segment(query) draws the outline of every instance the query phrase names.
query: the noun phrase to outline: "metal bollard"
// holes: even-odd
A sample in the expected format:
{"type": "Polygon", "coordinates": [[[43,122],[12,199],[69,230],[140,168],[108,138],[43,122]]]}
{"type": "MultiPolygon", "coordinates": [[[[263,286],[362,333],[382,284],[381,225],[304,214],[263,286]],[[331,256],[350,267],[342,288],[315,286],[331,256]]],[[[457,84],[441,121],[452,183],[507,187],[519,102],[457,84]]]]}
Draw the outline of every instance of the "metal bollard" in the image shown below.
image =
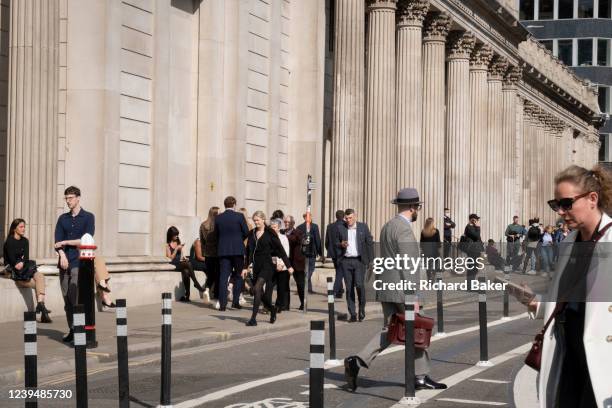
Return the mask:
{"type": "MultiPolygon", "coordinates": [[[[478,293],[479,313],[479,323],[480,345],[480,361],[475,365],[488,367],[493,365],[488,359],[488,344],[487,321],[487,316],[486,293],[483,289],[479,289],[478,293]]],[[[485,276],[479,277],[479,282],[484,284],[485,280],[485,276]]]]}
{"type": "MultiPolygon", "coordinates": [[[[442,337],[446,336],[446,333],[444,331],[443,303],[443,293],[440,287],[439,289],[438,287],[436,297],[437,295],[437,302],[436,306],[437,312],[437,332],[435,336],[442,337]]],[[[443,271],[436,272],[438,284],[442,284],[442,279],[443,271]]]]}
{"type": "MultiPolygon", "coordinates": [[[[507,288],[505,288],[503,296],[503,315],[502,320],[508,319],[509,315],[509,293],[507,288]]],[[[509,272],[505,267],[504,274],[504,279],[506,282],[510,281],[510,277],[509,272]]]]}
{"type": "Polygon", "coordinates": [[[413,290],[409,290],[405,297],[404,311],[405,323],[405,391],[404,396],[399,402],[400,405],[416,405],[420,404],[420,400],[415,395],[415,360],[414,337],[415,306],[416,304],[417,298],[413,290]]]}
{"type": "Polygon", "coordinates": [[[129,407],[129,380],[128,357],[127,324],[127,318],[126,299],[117,299],[116,302],[117,351],[118,371],[118,382],[119,404],[120,408],[129,407]]]}
{"type": "Polygon", "coordinates": [[[334,285],[332,277],[327,277],[328,308],[329,322],[329,333],[330,355],[330,360],[336,363],[340,363],[336,358],[336,345],[335,322],[335,297],[333,287],[334,285]]]}
{"type": "Polygon", "coordinates": [[[85,316],[83,305],[74,305],[73,312],[74,348],[75,352],[76,391],[77,408],[87,408],[88,404],[87,373],[86,350],[85,316]]]}
{"type": "Polygon", "coordinates": [[[162,293],[162,327],[161,364],[161,381],[160,404],[160,408],[167,408],[172,407],[171,402],[171,340],[172,314],[172,302],[171,293],[162,293]]]}
{"type": "Polygon", "coordinates": [[[95,299],[95,271],[94,262],[95,256],[94,252],[96,248],[92,235],[86,234],[81,238],[81,244],[79,248],[80,253],[79,258],[78,281],[78,297],[77,303],[83,306],[85,317],[85,322],[84,327],[86,335],[86,348],[97,348],[98,344],[96,338],[95,313],[96,302],[95,299]]]}
{"type": "Polygon", "coordinates": [[[311,321],[310,324],[311,331],[310,350],[309,390],[309,406],[313,408],[320,408],[324,407],[324,346],[325,340],[324,321],[311,321]]]}
{"type": "MultiPolygon", "coordinates": [[[[25,386],[26,390],[33,389],[35,392],[37,385],[37,331],[36,312],[24,312],[24,354],[25,386]]],[[[25,403],[26,408],[37,408],[37,399],[35,395],[31,398],[28,398],[25,403]]]]}

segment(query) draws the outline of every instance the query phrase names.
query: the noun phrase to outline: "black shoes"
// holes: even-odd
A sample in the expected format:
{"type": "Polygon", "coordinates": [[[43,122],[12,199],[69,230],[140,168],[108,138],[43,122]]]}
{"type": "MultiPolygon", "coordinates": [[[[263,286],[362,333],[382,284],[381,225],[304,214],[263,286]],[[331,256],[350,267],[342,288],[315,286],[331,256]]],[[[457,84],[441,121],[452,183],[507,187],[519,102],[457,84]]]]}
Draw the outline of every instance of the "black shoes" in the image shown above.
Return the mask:
{"type": "Polygon", "coordinates": [[[254,319],[252,318],[248,321],[247,321],[245,325],[248,326],[257,326],[257,321],[254,319]]]}
{"type": "Polygon", "coordinates": [[[304,305],[303,304],[299,306],[298,310],[304,310],[304,305]]]}
{"type": "Polygon", "coordinates": [[[67,335],[62,338],[62,341],[66,343],[70,343],[73,342],[74,338],[74,334],[72,328],[67,335]]]}
{"type": "Polygon", "coordinates": [[[40,323],[52,323],[52,321],[50,317],[49,316],[50,310],[46,309],[44,302],[38,302],[35,311],[38,315],[39,312],[41,315],[40,323]]]}
{"type": "Polygon", "coordinates": [[[234,303],[233,305],[232,303],[232,308],[235,309],[239,310],[243,308],[242,307],[239,303],[234,303]]]}
{"type": "Polygon", "coordinates": [[[179,299],[180,302],[189,303],[190,301],[189,297],[183,296],[179,299]]]}
{"type": "Polygon", "coordinates": [[[349,323],[353,323],[357,321],[357,317],[355,315],[351,315],[349,320],[348,321],[349,323]]]}
{"type": "Polygon", "coordinates": [[[425,375],[426,376],[419,378],[418,376],[415,382],[415,390],[434,389],[446,389],[448,385],[441,383],[439,383],[431,379],[429,376],[425,375]]]}
{"type": "Polygon", "coordinates": [[[365,318],[365,312],[364,310],[360,310],[359,313],[358,318],[359,322],[362,322],[365,318]]]}
{"type": "Polygon", "coordinates": [[[355,356],[349,356],[344,361],[345,373],[345,377],[347,384],[347,388],[351,391],[355,391],[357,388],[357,379],[360,367],[359,366],[358,358],[355,356]]]}
{"type": "Polygon", "coordinates": [[[272,307],[272,309],[270,311],[270,323],[273,324],[275,323],[277,315],[277,309],[276,307],[272,307]]]}

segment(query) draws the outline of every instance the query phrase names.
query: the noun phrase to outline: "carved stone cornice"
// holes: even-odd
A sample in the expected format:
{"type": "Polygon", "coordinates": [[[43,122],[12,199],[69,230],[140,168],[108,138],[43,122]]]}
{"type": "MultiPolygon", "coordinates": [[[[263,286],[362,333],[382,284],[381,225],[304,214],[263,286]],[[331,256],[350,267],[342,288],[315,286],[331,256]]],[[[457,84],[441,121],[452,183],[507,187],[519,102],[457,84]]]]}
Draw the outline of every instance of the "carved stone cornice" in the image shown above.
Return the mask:
{"type": "Polygon", "coordinates": [[[425,18],[423,32],[423,41],[445,41],[450,29],[451,23],[451,18],[449,14],[442,12],[434,11],[436,12],[429,12],[425,18]]]}
{"type": "Polygon", "coordinates": [[[429,0],[399,0],[397,7],[397,28],[406,27],[421,27],[429,9],[429,0]]]}
{"type": "Polygon", "coordinates": [[[469,59],[472,52],[475,46],[476,41],[474,36],[471,32],[459,31],[451,31],[448,37],[447,44],[447,49],[448,59],[469,59]]]}
{"type": "Polygon", "coordinates": [[[499,56],[495,56],[491,61],[489,67],[488,66],[489,79],[493,80],[497,80],[501,81],[504,74],[507,70],[508,66],[508,62],[506,58],[499,56]]]}
{"type": "Polygon", "coordinates": [[[397,4],[397,0],[367,0],[367,11],[369,12],[379,10],[396,10],[397,4]]]}
{"type": "Polygon", "coordinates": [[[526,119],[532,123],[538,122],[538,118],[539,108],[527,99],[525,99],[524,104],[524,115],[525,119],[526,119]]]}
{"type": "Polygon", "coordinates": [[[510,65],[503,78],[503,84],[505,88],[512,88],[516,87],[517,82],[521,79],[522,75],[522,68],[518,66],[510,65]]]}
{"type": "Polygon", "coordinates": [[[480,43],[481,44],[476,44],[470,58],[470,67],[476,69],[482,69],[486,70],[493,56],[493,52],[490,46],[486,44],[480,43]]]}

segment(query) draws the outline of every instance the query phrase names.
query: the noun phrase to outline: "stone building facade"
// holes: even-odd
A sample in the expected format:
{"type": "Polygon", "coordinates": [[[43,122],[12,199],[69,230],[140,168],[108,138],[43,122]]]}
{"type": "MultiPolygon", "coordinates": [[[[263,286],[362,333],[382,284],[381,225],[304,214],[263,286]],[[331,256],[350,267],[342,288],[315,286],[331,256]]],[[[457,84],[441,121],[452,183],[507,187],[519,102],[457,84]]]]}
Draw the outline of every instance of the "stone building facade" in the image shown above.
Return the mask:
{"type": "Polygon", "coordinates": [[[599,119],[596,93],[531,38],[519,24],[511,1],[407,0],[2,0],[0,11],[0,110],[1,207],[4,229],[15,216],[27,219],[33,257],[43,258],[52,256],[52,233],[58,213],[64,211],[63,190],[68,184],[81,186],[83,206],[97,215],[96,239],[104,254],[116,263],[153,263],[162,261],[166,227],[176,224],[186,242],[194,238],[209,209],[231,194],[249,211],[282,209],[299,219],[305,208],[306,177],[310,173],[319,185],[313,196],[314,221],[325,224],[337,208],[354,207],[376,235],[393,210],[389,201],[400,186],[417,185],[426,203],[422,215],[441,218],[444,206],[450,206],[460,226],[470,211],[482,215],[484,237],[500,237],[513,214],[554,220],[545,203],[551,196],[553,173],[570,162],[589,166],[597,161],[599,119]]]}

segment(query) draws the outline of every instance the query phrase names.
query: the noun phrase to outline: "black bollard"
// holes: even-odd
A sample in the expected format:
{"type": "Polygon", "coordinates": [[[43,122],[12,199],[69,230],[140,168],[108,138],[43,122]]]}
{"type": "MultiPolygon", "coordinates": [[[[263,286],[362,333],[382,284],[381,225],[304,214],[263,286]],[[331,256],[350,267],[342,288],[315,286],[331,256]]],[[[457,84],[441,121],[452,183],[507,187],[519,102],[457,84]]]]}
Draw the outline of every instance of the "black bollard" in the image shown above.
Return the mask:
{"type": "Polygon", "coordinates": [[[128,357],[127,324],[127,318],[126,299],[117,299],[116,302],[117,351],[118,373],[118,382],[119,404],[120,408],[129,407],[129,380],[128,357]]]}
{"type": "Polygon", "coordinates": [[[163,406],[171,406],[171,339],[172,317],[172,302],[171,293],[162,293],[162,343],[161,350],[162,354],[161,359],[161,382],[160,405],[163,406]]]}
{"type": "Polygon", "coordinates": [[[414,337],[415,308],[417,299],[414,290],[409,290],[405,297],[404,311],[405,325],[405,390],[404,397],[399,401],[400,405],[417,405],[420,401],[415,395],[415,360],[414,337]]]}
{"type": "MultiPolygon", "coordinates": [[[[24,312],[24,358],[25,384],[26,392],[29,390],[36,391],[37,385],[37,331],[36,312],[24,312]]],[[[36,395],[27,399],[25,405],[26,408],[37,408],[37,400],[36,395]]]]}
{"type": "Polygon", "coordinates": [[[88,404],[87,373],[86,350],[86,344],[85,321],[84,309],[82,305],[79,304],[74,306],[73,311],[74,348],[75,352],[76,393],[77,407],[80,408],[87,408],[88,404]]]}
{"type": "MultiPolygon", "coordinates": [[[[479,313],[479,323],[480,345],[480,360],[477,364],[477,366],[491,366],[492,364],[488,359],[488,343],[487,322],[487,318],[486,291],[483,289],[479,289],[478,293],[479,313]]],[[[482,276],[478,279],[481,284],[485,282],[485,278],[486,277],[482,276]]]]}
{"type": "Polygon", "coordinates": [[[324,354],[324,344],[325,340],[324,321],[311,321],[310,324],[311,331],[310,350],[309,390],[309,406],[315,408],[324,407],[324,363],[325,359],[324,354]]]}
{"type": "Polygon", "coordinates": [[[96,338],[95,319],[95,276],[93,250],[96,248],[95,245],[88,245],[84,244],[79,247],[81,250],[81,254],[79,258],[78,285],[78,296],[77,303],[83,306],[85,317],[86,348],[96,348],[98,345],[96,338]]]}
{"type": "Polygon", "coordinates": [[[446,335],[444,331],[443,305],[443,293],[441,289],[443,271],[440,271],[436,273],[437,275],[437,280],[440,286],[437,290],[436,297],[437,295],[437,301],[436,305],[437,313],[437,331],[436,335],[441,337],[446,335]]]}
{"type": "MultiPolygon", "coordinates": [[[[509,293],[507,287],[506,287],[504,291],[503,298],[503,315],[502,319],[504,319],[508,318],[509,314],[509,293]]],[[[505,270],[504,273],[504,280],[509,283],[510,277],[509,272],[505,270]]]]}
{"type": "Polygon", "coordinates": [[[327,280],[328,305],[329,323],[329,333],[330,355],[330,360],[336,360],[336,345],[335,322],[335,297],[333,287],[334,285],[332,277],[328,277],[327,280]]]}

